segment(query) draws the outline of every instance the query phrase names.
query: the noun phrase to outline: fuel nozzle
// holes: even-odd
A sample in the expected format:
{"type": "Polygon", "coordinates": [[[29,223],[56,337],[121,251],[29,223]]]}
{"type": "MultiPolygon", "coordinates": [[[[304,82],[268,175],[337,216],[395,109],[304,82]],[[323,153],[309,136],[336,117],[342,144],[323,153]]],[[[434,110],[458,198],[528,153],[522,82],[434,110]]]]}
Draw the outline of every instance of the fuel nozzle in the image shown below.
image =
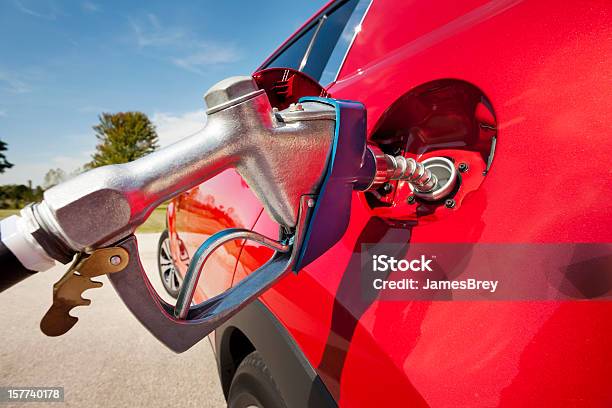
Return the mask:
{"type": "Polygon", "coordinates": [[[395,156],[386,154],[378,147],[374,145],[368,145],[364,162],[363,171],[368,174],[373,174],[371,181],[365,188],[358,188],[363,191],[374,191],[387,182],[395,180],[408,182],[415,195],[426,200],[431,201],[442,199],[452,191],[456,183],[457,173],[451,161],[443,157],[436,157],[420,161],[399,155],[395,156]]]}

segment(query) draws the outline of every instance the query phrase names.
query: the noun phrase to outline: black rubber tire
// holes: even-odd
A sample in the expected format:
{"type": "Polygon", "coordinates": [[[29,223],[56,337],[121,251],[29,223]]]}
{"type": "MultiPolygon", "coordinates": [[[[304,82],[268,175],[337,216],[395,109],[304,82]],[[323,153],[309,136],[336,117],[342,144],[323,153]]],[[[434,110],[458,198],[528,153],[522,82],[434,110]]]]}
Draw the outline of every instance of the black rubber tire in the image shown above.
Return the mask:
{"type": "Polygon", "coordinates": [[[269,370],[261,356],[256,350],[245,357],[238,367],[232,381],[229,392],[228,399],[228,408],[245,408],[254,406],[260,408],[286,408],[286,404],[283,399],[271,375],[269,370]]]}
{"type": "MultiPolygon", "coordinates": [[[[164,242],[169,236],[168,230],[164,230],[160,236],[158,241],[157,252],[157,258],[158,270],[162,285],[168,294],[173,298],[177,298],[180,290],[180,286],[173,288],[169,287],[163,275],[163,269],[161,263],[161,256],[160,252],[162,251],[162,246],[164,242]]],[[[176,267],[174,267],[174,271],[176,271],[176,267]]],[[[167,255],[170,256],[170,254],[167,255]]]]}

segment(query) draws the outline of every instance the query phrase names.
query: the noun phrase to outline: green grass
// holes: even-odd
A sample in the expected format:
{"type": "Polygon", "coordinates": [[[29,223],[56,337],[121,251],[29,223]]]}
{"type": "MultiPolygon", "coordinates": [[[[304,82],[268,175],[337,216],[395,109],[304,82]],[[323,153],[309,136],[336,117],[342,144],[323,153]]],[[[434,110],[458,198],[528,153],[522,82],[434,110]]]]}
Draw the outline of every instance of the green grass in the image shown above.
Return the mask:
{"type": "MultiPolygon", "coordinates": [[[[167,204],[163,204],[156,208],[144,224],[140,226],[137,230],[138,233],[159,233],[163,231],[166,227],[166,212],[167,204]]],[[[12,209],[0,209],[0,219],[2,219],[18,213],[20,210],[12,209]]]]}
{"type": "Polygon", "coordinates": [[[15,214],[18,214],[19,210],[13,209],[0,209],[0,220],[8,217],[15,214]]]}
{"type": "Polygon", "coordinates": [[[167,204],[162,204],[152,212],[152,213],[145,223],[138,228],[136,232],[139,233],[161,233],[166,227],[166,212],[167,204]]]}

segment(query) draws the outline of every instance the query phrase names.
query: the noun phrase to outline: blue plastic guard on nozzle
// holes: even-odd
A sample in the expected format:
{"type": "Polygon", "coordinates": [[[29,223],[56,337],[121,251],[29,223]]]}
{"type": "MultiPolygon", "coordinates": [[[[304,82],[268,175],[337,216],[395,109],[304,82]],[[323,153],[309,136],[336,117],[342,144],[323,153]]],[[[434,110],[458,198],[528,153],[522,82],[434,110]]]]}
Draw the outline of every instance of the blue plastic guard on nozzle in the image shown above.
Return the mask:
{"type": "Polygon", "coordinates": [[[319,257],[336,243],[343,235],[349,223],[351,208],[351,196],[356,183],[360,182],[359,177],[362,168],[366,146],[366,108],[358,102],[316,97],[303,97],[299,102],[313,101],[328,104],[334,107],[336,111],[336,120],[335,131],[326,174],[318,195],[313,213],[308,223],[299,257],[294,267],[294,271],[298,271],[319,257]]]}

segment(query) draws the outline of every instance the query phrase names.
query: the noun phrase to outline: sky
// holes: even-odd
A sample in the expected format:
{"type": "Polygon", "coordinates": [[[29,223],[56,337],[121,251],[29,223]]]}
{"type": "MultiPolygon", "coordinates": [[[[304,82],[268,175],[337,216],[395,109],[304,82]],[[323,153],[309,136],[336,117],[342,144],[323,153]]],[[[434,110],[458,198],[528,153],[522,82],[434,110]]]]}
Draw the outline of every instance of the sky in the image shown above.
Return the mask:
{"type": "Polygon", "coordinates": [[[125,1],[77,0],[0,0],[0,139],[8,143],[7,159],[15,165],[0,176],[0,184],[25,183],[41,184],[45,174],[50,168],[60,168],[69,173],[89,161],[97,141],[92,128],[101,112],[140,111],[147,113],[156,126],[162,147],[202,129],[205,123],[203,94],[211,85],[228,76],[249,74],[307,19],[325,4],[326,0],[290,1],[125,1]]]}

